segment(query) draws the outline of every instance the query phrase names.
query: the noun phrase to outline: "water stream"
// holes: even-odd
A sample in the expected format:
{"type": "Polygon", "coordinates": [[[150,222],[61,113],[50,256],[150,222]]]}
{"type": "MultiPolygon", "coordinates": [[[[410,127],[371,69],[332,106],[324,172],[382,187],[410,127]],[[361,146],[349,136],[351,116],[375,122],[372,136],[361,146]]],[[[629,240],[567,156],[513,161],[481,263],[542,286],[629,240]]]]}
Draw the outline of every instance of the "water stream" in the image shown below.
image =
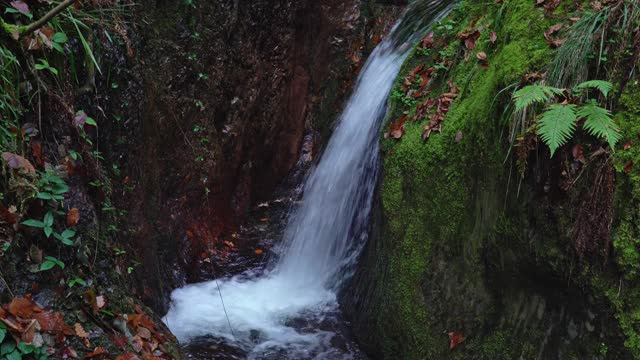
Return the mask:
{"type": "MultiPolygon", "coordinates": [[[[173,292],[171,309],[163,320],[182,343],[210,342],[213,351],[205,358],[217,358],[215,349],[230,348],[225,358],[276,359],[344,359],[365,358],[344,333],[336,293],[343,281],[348,278],[366,238],[367,223],[378,173],[380,123],[384,116],[388,96],[413,39],[400,40],[397,34],[408,28],[402,22],[371,54],[358,79],[356,85],[319,162],[306,179],[301,203],[290,215],[282,242],[276,252],[279,256],[264,269],[253,269],[235,277],[188,285],[173,292]]],[[[446,11],[443,0],[427,2],[429,20],[446,11]]],[[[420,25],[413,21],[411,27],[416,28],[420,25]]]]}

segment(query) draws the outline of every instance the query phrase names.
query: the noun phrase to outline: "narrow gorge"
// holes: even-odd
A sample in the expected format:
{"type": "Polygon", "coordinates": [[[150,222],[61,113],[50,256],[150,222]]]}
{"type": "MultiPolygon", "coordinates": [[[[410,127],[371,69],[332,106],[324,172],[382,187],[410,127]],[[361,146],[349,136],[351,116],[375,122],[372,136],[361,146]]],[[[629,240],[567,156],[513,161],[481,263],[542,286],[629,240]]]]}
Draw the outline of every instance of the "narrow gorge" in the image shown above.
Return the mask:
{"type": "Polygon", "coordinates": [[[640,359],[640,194],[638,190],[640,151],[639,105],[640,5],[636,0],[565,1],[561,0],[343,0],[140,0],[0,1],[0,146],[2,154],[0,189],[0,359],[640,359]]]}

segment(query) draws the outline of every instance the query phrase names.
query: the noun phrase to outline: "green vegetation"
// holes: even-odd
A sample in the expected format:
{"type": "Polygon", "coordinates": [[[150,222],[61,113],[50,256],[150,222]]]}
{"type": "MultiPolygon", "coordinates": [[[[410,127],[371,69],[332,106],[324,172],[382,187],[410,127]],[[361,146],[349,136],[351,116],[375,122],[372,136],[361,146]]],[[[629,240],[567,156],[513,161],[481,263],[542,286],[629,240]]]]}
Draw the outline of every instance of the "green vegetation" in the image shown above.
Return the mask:
{"type": "MultiPolygon", "coordinates": [[[[364,338],[370,347],[401,358],[538,358],[546,331],[533,325],[516,333],[508,318],[520,316],[513,304],[522,302],[511,291],[538,297],[540,290],[521,288],[522,284],[503,283],[527,270],[547,278],[557,277],[571,291],[597,299],[598,316],[616,318],[604,342],[591,336],[562,347],[566,359],[595,357],[622,358],[630,353],[639,358],[637,335],[636,274],[640,274],[640,227],[636,224],[639,189],[635,182],[637,171],[631,164],[639,158],[635,144],[639,114],[630,96],[638,91],[633,79],[618,103],[619,76],[628,63],[613,61],[611,54],[620,54],[629,61],[632,40],[611,24],[630,29],[638,24],[634,5],[617,2],[592,12],[563,5],[555,10],[536,9],[531,2],[513,0],[480,8],[467,0],[434,28],[434,48],[418,44],[408,59],[393,90],[389,123],[406,115],[401,138],[383,138],[384,172],[380,195],[383,213],[375,254],[366,256],[384,264],[367,264],[384,283],[371,285],[381,299],[366,312],[376,317],[377,328],[364,338]],[[617,223],[613,232],[614,253],[609,255],[635,280],[621,283],[614,269],[602,268],[594,258],[578,261],[572,245],[577,215],[613,160],[616,168],[617,223]],[[422,130],[436,112],[418,116],[421,105],[448,92],[448,82],[461,90],[437,131],[423,141],[422,130]],[[420,64],[438,70],[424,96],[408,96],[420,80],[408,78],[420,64]],[[450,351],[446,332],[463,331],[466,341],[450,351]],[[549,197],[546,182],[567,181],[560,198],[549,197]],[[543,34],[555,26],[565,44],[543,34]],[[553,159],[539,157],[542,143],[550,148],[553,159]],[[571,16],[576,24],[566,27],[554,25],[571,16]],[[515,165],[523,176],[522,181],[511,177],[515,165]],[[624,332],[626,350],[616,335],[624,332]],[[635,194],[632,203],[628,197],[629,191],[635,194]],[[377,338],[375,333],[394,334],[377,338]],[[473,31],[483,27],[476,39],[473,31]]],[[[600,248],[599,254],[608,254],[608,250],[600,248]]]]}
{"type": "Polygon", "coordinates": [[[529,108],[537,104],[544,104],[550,102],[552,98],[559,96],[565,99],[565,103],[554,103],[548,106],[534,125],[537,126],[537,133],[545,144],[550,147],[552,157],[559,147],[567,143],[572,137],[579,119],[585,119],[583,127],[591,135],[602,139],[609,143],[611,150],[615,149],[616,144],[622,136],[617,125],[613,122],[611,112],[597,105],[596,99],[589,99],[578,105],[570,103],[568,101],[576,102],[582,91],[592,88],[598,89],[602,94],[606,98],[613,86],[610,82],[595,80],[591,80],[578,85],[573,89],[572,94],[566,95],[562,89],[544,85],[535,84],[524,87],[516,91],[513,96],[516,113],[522,113],[527,110],[536,111],[529,108]]]}

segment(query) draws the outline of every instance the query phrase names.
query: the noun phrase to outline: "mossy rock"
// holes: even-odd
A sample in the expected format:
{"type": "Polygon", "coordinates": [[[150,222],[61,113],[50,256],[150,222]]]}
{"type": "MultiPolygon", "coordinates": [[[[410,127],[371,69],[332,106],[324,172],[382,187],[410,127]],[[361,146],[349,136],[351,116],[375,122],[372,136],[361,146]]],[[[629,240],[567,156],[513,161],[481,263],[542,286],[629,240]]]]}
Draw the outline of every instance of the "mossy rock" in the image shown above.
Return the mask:
{"type": "MultiPolygon", "coordinates": [[[[619,313],[600,289],[591,285],[592,276],[605,272],[598,266],[581,266],[572,251],[570,230],[575,219],[575,207],[585,188],[578,187],[560,198],[545,194],[533,177],[522,179],[510,161],[509,128],[500,118],[510,98],[507,88],[520,82],[523,75],[542,70],[555,54],[542,35],[556,20],[528,0],[506,0],[502,5],[464,1],[434,28],[436,44],[430,51],[414,50],[407,60],[396,84],[387,122],[415,113],[418,101],[405,101],[398,95],[406,75],[419,64],[434,66],[433,55],[438,53],[451,61],[451,66],[438,71],[428,96],[434,98],[448,90],[448,81],[459,87],[459,94],[442,123],[442,131],[422,141],[422,130],[428,120],[407,121],[401,139],[382,139],[383,171],[371,239],[364,253],[352,288],[344,298],[346,312],[353,317],[356,335],[368,352],[379,358],[410,359],[447,359],[630,358],[629,345],[624,347],[619,313]],[[484,28],[474,49],[467,49],[456,35],[472,26],[484,28]],[[460,332],[466,340],[451,350],[448,335],[452,332],[460,332]],[[483,67],[475,55],[482,50],[487,56],[488,67],[483,67]],[[497,41],[492,42],[488,34],[496,31],[497,41]]],[[[538,170],[555,164],[545,159],[530,165],[538,170]]],[[[587,185],[592,173],[585,172],[587,185]]]]}

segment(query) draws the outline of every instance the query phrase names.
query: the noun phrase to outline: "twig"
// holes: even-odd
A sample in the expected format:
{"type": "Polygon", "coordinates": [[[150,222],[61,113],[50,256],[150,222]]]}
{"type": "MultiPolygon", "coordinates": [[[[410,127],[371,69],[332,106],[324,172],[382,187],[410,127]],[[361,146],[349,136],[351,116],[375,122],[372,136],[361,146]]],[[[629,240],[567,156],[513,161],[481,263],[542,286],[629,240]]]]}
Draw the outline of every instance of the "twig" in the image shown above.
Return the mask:
{"type": "Polygon", "coordinates": [[[65,0],[51,10],[40,19],[28,25],[21,31],[19,36],[22,37],[29,34],[47,23],[50,19],[54,17],[60,13],[78,0],[65,0]]]}
{"type": "Polygon", "coordinates": [[[0,279],[5,285],[7,290],[11,296],[11,297],[15,297],[15,295],[12,291],[9,285],[5,279],[4,278],[1,272],[0,273],[0,279]]]}

